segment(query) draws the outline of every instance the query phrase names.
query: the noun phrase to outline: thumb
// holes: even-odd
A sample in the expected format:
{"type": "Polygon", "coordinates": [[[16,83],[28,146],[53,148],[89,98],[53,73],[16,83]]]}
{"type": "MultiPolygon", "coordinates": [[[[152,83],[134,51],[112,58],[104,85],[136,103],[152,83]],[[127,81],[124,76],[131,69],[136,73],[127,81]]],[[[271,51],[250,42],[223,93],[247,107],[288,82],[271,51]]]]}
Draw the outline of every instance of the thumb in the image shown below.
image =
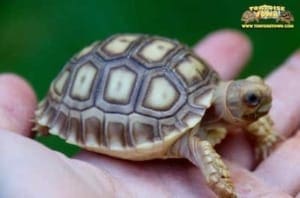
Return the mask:
{"type": "Polygon", "coordinates": [[[31,87],[26,81],[19,77],[13,74],[1,74],[0,77],[0,128],[12,131],[27,136],[29,136],[31,132],[32,120],[34,114],[34,110],[36,106],[36,97],[31,87]]]}

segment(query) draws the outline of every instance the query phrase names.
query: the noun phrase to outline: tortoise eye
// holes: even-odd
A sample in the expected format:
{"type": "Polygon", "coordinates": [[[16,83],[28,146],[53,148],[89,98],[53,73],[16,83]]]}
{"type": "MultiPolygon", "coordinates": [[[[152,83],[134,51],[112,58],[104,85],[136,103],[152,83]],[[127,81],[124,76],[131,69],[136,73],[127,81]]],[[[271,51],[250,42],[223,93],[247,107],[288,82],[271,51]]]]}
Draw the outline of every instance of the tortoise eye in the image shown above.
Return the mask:
{"type": "Polygon", "coordinates": [[[248,106],[254,107],[258,105],[259,104],[261,99],[260,98],[258,94],[257,93],[253,93],[253,92],[251,93],[246,93],[244,97],[244,100],[248,106]]]}

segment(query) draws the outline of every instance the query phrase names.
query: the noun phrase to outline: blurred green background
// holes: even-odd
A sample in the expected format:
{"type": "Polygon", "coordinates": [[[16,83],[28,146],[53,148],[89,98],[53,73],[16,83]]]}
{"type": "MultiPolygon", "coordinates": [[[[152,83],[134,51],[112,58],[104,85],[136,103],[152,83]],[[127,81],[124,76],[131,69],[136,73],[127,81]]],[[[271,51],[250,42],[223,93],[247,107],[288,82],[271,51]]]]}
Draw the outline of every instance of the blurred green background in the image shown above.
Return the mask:
{"type": "MultiPolygon", "coordinates": [[[[64,64],[73,54],[92,41],[102,39],[114,33],[123,32],[140,32],[161,35],[177,39],[191,46],[208,33],[222,28],[231,28],[243,31],[249,36],[253,43],[254,51],[251,59],[241,76],[245,76],[251,73],[266,75],[283,62],[288,55],[300,47],[300,2],[292,0],[279,4],[274,1],[232,1],[168,0],[155,1],[129,0],[94,1],[90,0],[83,1],[77,0],[48,1],[42,0],[37,1],[31,0],[22,1],[8,0],[0,0],[0,72],[15,72],[28,80],[36,91],[39,99],[44,96],[51,81],[56,75],[64,64]],[[295,19],[295,29],[241,29],[241,14],[250,6],[263,4],[282,5],[292,12],[295,19]]],[[[57,138],[52,136],[38,138],[38,140],[52,148],[71,155],[79,150],[73,146],[67,145],[57,138]]]]}

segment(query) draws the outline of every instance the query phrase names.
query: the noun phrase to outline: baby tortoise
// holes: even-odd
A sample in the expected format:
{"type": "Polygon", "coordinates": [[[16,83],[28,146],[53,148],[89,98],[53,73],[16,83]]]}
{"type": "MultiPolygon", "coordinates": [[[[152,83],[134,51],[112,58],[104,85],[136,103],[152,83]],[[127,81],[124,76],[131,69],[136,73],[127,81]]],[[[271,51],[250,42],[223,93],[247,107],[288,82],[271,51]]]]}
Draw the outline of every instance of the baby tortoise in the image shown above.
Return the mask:
{"type": "Polygon", "coordinates": [[[286,23],[289,24],[294,21],[294,18],[290,11],[281,11],[279,16],[276,20],[276,22],[277,22],[281,21],[286,23]]]}
{"type": "Polygon", "coordinates": [[[260,17],[256,16],[255,12],[247,10],[248,11],[246,11],[242,14],[241,21],[242,21],[246,24],[250,22],[255,22],[253,21],[259,22],[259,18],[260,17]]]}
{"type": "Polygon", "coordinates": [[[278,139],[272,127],[273,124],[268,114],[271,106],[271,90],[260,77],[252,76],[244,80],[228,81],[221,81],[216,73],[211,67],[184,45],[174,40],[162,37],[137,34],[119,34],[111,37],[101,42],[96,42],[85,48],[71,59],[51,85],[47,96],[39,105],[36,113],[34,130],[59,136],[69,143],[77,145],[88,150],[127,160],[144,160],[174,158],[186,158],[201,170],[208,184],[216,194],[222,197],[236,197],[228,169],[213,147],[224,139],[229,127],[241,127],[254,138],[256,146],[256,156],[265,158],[278,139]]]}

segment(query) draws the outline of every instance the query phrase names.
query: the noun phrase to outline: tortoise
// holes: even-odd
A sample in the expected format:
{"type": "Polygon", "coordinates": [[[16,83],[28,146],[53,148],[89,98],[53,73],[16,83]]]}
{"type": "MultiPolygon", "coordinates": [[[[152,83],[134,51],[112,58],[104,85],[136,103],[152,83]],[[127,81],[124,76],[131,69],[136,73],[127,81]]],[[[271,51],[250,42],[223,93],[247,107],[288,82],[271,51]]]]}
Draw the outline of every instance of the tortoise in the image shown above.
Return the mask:
{"type": "Polygon", "coordinates": [[[289,24],[294,21],[294,18],[290,11],[280,11],[280,13],[277,19],[276,18],[276,22],[277,22],[281,21],[286,23],[289,24]]]}
{"type": "Polygon", "coordinates": [[[242,14],[241,21],[242,21],[246,24],[250,22],[255,22],[253,21],[259,22],[259,15],[258,17],[254,11],[246,10],[248,11],[246,11],[242,14]]]}
{"type": "Polygon", "coordinates": [[[42,133],[58,135],[69,143],[77,145],[88,150],[114,157],[135,161],[172,158],[186,158],[201,170],[208,184],[215,193],[221,197],[236,197],[228,169],[213,147],[223,141],[230,127],[242,128],[254,138],[258,157],[265,158],[270,152],[274,144],[279,140],[272,126],[273,122],[268,114],[272,100],[270,87],[258,76],[251,76],[245,79],[233,81],[222,81],[216,72],[202,59],[196,55],[186,46],[175,40],[159,36],[153,36],[142,34],[116,34],[102,41],[96,42],[85,48],[68,61],[56,79],[52,82],[47,96],[39,104],[35,114],[35,125],[34,130],[42,133]]]}

